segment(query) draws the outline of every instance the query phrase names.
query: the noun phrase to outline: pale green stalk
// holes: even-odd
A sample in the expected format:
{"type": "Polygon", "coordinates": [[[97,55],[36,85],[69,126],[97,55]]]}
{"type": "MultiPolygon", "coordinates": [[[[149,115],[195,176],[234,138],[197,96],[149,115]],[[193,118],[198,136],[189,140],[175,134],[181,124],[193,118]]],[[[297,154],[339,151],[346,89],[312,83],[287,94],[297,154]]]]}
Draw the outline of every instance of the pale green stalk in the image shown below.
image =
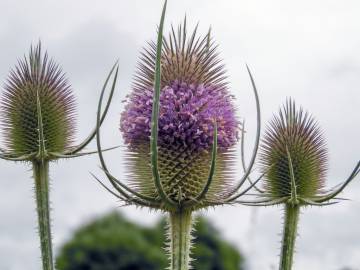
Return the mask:
{"type": "Polygon", "coordinates": [[[36,201],[38,218],[38,227],[40,240],[41,254],[42,260],[43,270],[54,270],[53,265],[52,242],[50,213],[49,190],[49,163],[46,161],[33,161],[33,169],[35,184],[36,201]]]}
{"type": "Polygon", "coordinates": [[[171,263],[170,270],[189,270],[190,260],[191,239],[192,223],[192,210],[179,210],[175,212],[170,212],[170,219],[169,223],[170,227],[169,233],[170,241],[170,249],[171,263]]]}
{"type": "Polygon", "coordinates": [[[282,244],[280,259],[280,265],[279,270],[291,270],[293,263],[293,257],[295,249],[295,243],[297,235],[297,227],[299,219],[300,209],[300,205],[286,204],[285,207],[285,211],[284,226],[282,244]]]}

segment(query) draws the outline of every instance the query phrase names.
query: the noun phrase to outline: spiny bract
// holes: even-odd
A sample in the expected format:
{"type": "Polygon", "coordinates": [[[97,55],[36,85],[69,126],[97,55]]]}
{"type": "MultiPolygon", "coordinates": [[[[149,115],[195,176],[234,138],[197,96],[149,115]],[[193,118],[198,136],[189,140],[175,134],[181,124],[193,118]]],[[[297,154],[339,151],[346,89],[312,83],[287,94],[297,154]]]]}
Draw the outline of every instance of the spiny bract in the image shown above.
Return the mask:
{"type": "MultiPolygon", "coordinates": [[[[159,166],[160,178],[166,194],[174,201],[181,202],[193,199],[201,192],[208,178],[215,121],[217,125],[218,135],[218,151],[215,176],[206,198],[219,199],[231,189],[231,172],[233,165],[233,151],[232,146],[238,141],[239,123],[236,117],[233,102],[233,98],[228,91],[224,68],[218,57],[217,49],[209,34],[202,38],[197,36],[197,27],[191,35],[187,37],[186,19],[184,25],[179,27],[176,34],[173,28],[167,39],[163,38],[163,49],[161,59],[161,85],[158,140],[159,166]]],[[[153,95],[154,74],[156,57],[156,43],[150,42],[142,54],[133,86],[133,91],[121,116],[120,129],[129,148],[127,162],[130,170],[132,185],[142,193],[157,198],[157,193],[152,178],[149,149],[153,95]]]]}
{"type": "Polygon", "coordinates": [[[321,193],[324,185],[324,181],[327,165],[327,151],[322,134],[315,120],[306,112],[301,109],[297,109],[293,101],[290,98],[279,112],[279,115],[274,116],[267,128],[261,147],[260,156],[260,161],[262,169],[265,174],[265,188],[268,194],[274,198],[282,198],[291,196],[292,189],[291,180],[289,157],[291,158],[294,174],[297,195],[301,198],[310,198],[321,193]]]}
{"type": "Polygon", "coordinates": [[[43,55],[40,42],[35,48],[31,46],[29,56],[19,61],[15,69],[11,70],[5,86],[5,90],[2,95],[1,105],[2,125],[4,132],[4,136],[8,152],[14,155],[21,155],[34,153],[38,152],[39,146],[39,136],[40,128],[39,113],[41,113],[42,126],[44,141],[44,148],[49,152],[62,152],[69,147],[74,135],[74,127],[75,99],[65,76],[61,69],[54,61],[48,59],[47,52],[43,55]],[[39,106],[38,100],[40,104],[41,112],[37,111],[39,106]]]}

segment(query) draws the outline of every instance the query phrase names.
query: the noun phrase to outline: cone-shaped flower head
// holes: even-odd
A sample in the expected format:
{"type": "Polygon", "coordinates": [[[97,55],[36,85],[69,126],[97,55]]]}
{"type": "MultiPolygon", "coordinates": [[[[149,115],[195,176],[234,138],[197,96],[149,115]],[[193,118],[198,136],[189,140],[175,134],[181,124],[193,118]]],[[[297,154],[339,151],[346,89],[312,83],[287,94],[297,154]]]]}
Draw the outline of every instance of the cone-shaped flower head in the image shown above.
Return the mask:
{"type": "Polygon", "coordinates": [[[48,58],[47,53],[43,54],[40,43],[35,47],[31,47],[29,56],[19,61],[17,66],[10,73],[0,100],[3,135],[5,142],[5,147],[0,147],[0,158],[11,161],[23,161],[32,163],[35,191],[36,207],[38,218],[38,228],[43,269],[53,270],[53,258],[50,209],[49,182],[49,163],[55,159],[66,158],[72,158],[97,153],[97,151],[87,152],[82,151],[91,141],[95,136],[98,129],[106,116],[115,88],[118,70],[115,63],[109,74],[103,87],[102,96],[114,70],[116,69],[110,94],[103,112],[99,114],[99,118],[93,131],[79,145],[72,145],[74,134],[75,98],[62,70],[54,61],[48,58]]]}
{"type": "Polygon", "coordinates": [[[31,47],[29,55],[22,60],[18,60],[18,65],[11,71],[5,86],[5,90],[2,95],[1,104],[2,126],[7,149],[5,151],[15,156],[30,154],[39,152],[39,148],[43,147],[46,151],[62,153],[69,147],[74,135],[74,124],[75,100],[70,87],[64,74],[59,66],[52,60],[48,59],[47,53],[43,54],[40,43],[35,47],[31,47]]]}
{"type": "Polygon", "coordinates": [[[327,151],[322,134],[317,124],[312,117],[301,109],[297,109],[294,102],[290,98],[280,111],[278,115],[274,116],[267,128],[260,151],[260,160],[265,176],[265,192],[275,199],[291,197],[295,189],[296,195],[300,198],[311,198],[322,193],[324,185],[324,181],[327,165],[327,151]]]}
{"type": "MultiPolygon", "coordinates": [[[[166,194],[174,201],[181,202],[193,199],[200,193],[208,178],[215,123],[216,121],[218,136],[218,150],[216,170],[213,181],[207,196],[214,200],[229,190],[229,171],[232,165],[232,154],[231,147],[237,142],[239,127],[239,123],[236,118],[233,102],[233,98],[230,94],[225,81],[225,70],[218,57],[217,49],[209,34],[203,38],[197,37],[196,28],[191,35],[187,34],[185,19],[184,25],[179,27],[176,34],[173,28],[168,38],[163,38],[163,49],[161,57],[161,84],[158,138],[159,168],[160,178],[166,194]]],[[[152,178],[149,144],[150,141],[156,55],[156,44],[151,42],[142,54],[133,86],[133,90],[127,102],[125,110],[121,115],[120,129],[129,149],[127,162],[130,169],[132,183],[141,193],[157,198],[156,190],[152,178]]]]}
{"type": "Polygon", "coordinates": [[[259,190],[261,193],[261,199],[256,201],[245,202],[246,205],[259,206],[265,206],[283,204],[285,213],[280,260],[280,269],[291,269],[293,264],[293,258],[298,228],[298,224],[300,212],[300,208],[306,206],[323,206],[338,203],[336,196],[343,191],[346,186],[360,173],[360,163],[359,161],[346,181],[328,191],[324,189],[328,158],[327,151],[323,137],[318,125],[312,117],[301,109],[298,109],[290,98],[280,111],[278,115],[274,116],[267,128],[261,147],[260,156],[260,161],[265,178],[264,190],[259,190]]]}

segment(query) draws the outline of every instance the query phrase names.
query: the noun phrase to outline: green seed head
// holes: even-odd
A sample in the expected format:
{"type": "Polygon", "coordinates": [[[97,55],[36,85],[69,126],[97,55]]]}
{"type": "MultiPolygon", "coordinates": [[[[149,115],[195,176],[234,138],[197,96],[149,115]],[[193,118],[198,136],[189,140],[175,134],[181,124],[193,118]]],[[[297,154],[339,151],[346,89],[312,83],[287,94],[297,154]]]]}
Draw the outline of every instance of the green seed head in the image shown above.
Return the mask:
{"type": "Polygon", "coordinates": [[[260,161],[262,169],[265,174],[265,189],[274,199],[292,196],[292,180],[289,157],[293,168],[296,192],[297,196],[301,198],[309,198],[320,193],[324,185],[324,181],[327,165],[327,151],[322,134],[315,120],[306,112],[301,109],[297,109],[294,102],[290,98],[280,111],[278,115],[274,116],[267,128],[260,151],[260,161]]]}
{"type": "Polygon", "coordinates": [[[18,61],[18,65],[11,71],[6,83],[4,91],[2,95],[1,104],[2,127],[4,132],[4,137],[8,152],[14,155],[21,155],[35,153],[39,151],[40,144],[43,144],[43,148],[49,152],[62,152],[70,146],[74,133],[75,99],[66,78],[60,67],[52,60],[48,58],[47,53],[43,54],[40,42],[35,48],[31,47],[29,55],[23,59],[18,61]]]}
{"type": "MultiPolygon", "coordinates": [[[[189,149],[185,147],[179,147],[177,151],[170,148],[159,147],[159,159],[158,159],[160,178],[164,189],[166,193],[173,201],[180,202],[184,202],[192,198],[196,198],[202,190],[208,179],[211,160],[211,153],[207,150],[198,151],[189,149]]],[[[155,198],[159,198],[153,181],[151,181],[153,176],[151,171],[149,147],[145,145],[139,145],[135,148],[132,148],[132,151],[128,151],[126,159],[130,174],[131,183],[133,187],[143,194],[155,198]]],[[[234,180],[232,172],[235,168],[235,149],[233,148],[226,151],[219,151],[216,158],[216,167],[211,186],[206,196],[211,201],[221,201],[231,188],[234,180]]]]}

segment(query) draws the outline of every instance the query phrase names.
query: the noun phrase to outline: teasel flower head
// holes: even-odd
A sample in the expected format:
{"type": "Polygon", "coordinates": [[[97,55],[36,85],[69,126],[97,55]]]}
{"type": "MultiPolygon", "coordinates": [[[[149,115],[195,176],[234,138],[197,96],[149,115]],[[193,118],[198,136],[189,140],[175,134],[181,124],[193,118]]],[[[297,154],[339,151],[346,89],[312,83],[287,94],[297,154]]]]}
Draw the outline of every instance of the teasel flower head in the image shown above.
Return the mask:
{"type": "Polygon", "coordinates": [[[265,134],[260,157],[263,171],[266,171],[265,184],[265,189],[272,197],[277,198],[291,196],[293,188],[296,188],[297,195],[301,198],[309,198],[321,194],[324,186],[325,177],[327,166],[328,155],[324,139],[319,127],[312,117],[301,109],[297,110],[293,101],[290,98],[279,114],[273,118],[265,134]]]}
{"type": "MultiPolygon", "coordinates": [[[[162,73],[158,127],[158,133],[159,171],[165,191],[171,199],[177,202],[189,201],[200,193],[202,188],[206,183],[211,157],[211,151],[214,138],[215,124],[217,128],[217,138],[218,152],[217,161],[219,168],[214,175],[213,184],[209,192],[213,197],[218,196],[227,191],[225,186],[230,179],[226,175],[232,168],[232,148],[237,141],[240,126],[237,119],[232,97],[226,85],[224,71],[217,54],[215,46],[208,36],[199,39],[196,44],[196,29],[189,39],[187,38],[186,20],[183,26],[179,25],[178,34],[173,30],[169,38],[163,40],[162,63],[162,73]]],[[[149,196],[157,197],[156,188],[152,182],[152,172],[150,166],[150,142],[153,99],[153,90],[156,49],[155,43],[151,43],[143,54],[133,89],[125,109],[121,116],[120,128],[129,149],[128,154],[128,165],[132,178],[132,183],[140,192],[145,193],[149,196]]]]}
{"type": "MultiPolygon", "coordinates": [[[[120,118],[120,129],[126,145],[127,184],[121,182],[109,172],[101,152],[100,135],[98,131],[98,149],[102,168],[118,193],[118,197],[129,204],[136,204],[166,211],[176,211],[180,208],[193,210],[210,206],[232,202],[244,193],[239,191],[249,174],[253,165],[259,141],[260,125],[260,113],[258,96],[253,79],[248,68],[256,99],[258,127],[253,156],[244,176],[238,184],[234,182],[235,150],[234,146],[238,142],[241,124],[237,117],[234,105],[234,98],[230,93],[226,79],[225,68],[221,61],[210,31],[203,37],[199,37],[197,25],[192,33],[187,33],[187,20],[175,30],[173,26],[168,36],[162,35],[166,6],[166,0],[159,28],[157,42],[149,42],[141,54],[131,94],[127,97],[125,109],[120,118]]],[[[102,109],[100,101],[98,110],[102,109]]]]}
{"type": "Polygon", "coordinates": [[[2,117],[3,127],[7,150],[17,155],[31,154],[38,151],[39,145],[39,124],[38,107],[40,102],[42,121],[42,130],[44,138],[44,147],[51,152],[62,152],[68,149],[73,140],[75,105],[75,99],[67,80],[59,67],[53,60],[49,60],[47,54],[42,55],[40,43],[36,48],[31,47],[29,57],[19,61],[18,66],[12,70],[5,86],[5,90],[2,100],[2,117]]]}
{"type": "Polygon", "coordinates": [[[260,190],[261,196],[266,198],[253,203],[247,202],[253,205],[266,205],[288,203],[299,205],[319,205],[319,206],[336,203],[335,198],[355,177],[359,172],[359,161],[347,180],[340,186],[326,191],[325,181],[328,164],[328,153],[324,137],[318,124],[312,116],[301,108],[298,108],[293,100],[289,98],[284,105],[269,123],[266,130],[260,147],[259,162],[263,175],[263,190],[260,190]]]}
{"type": "MultiPolygon", "coordinates": [[[[37,46],[31,48],[28,57],[18,61],[18,65],[11,71],[6,83],[0,102],[0,109],[5,147],[0,148],[0,158],[12,161],[24,161],[32,164],[35,196],[42,264],[44,270],[54,270],[53,258],[50,209],[49,182],[49,162],[62,158],[71,158],[96,153],[98,151],[88,152],[82,151],[95,136],[98,126],[103,122],[109,107],[115,87],[117,75],[117,68],[110,94],[104,110],[100,116],[95,128],[82,143],[74,146],[75,118],[75,99],[70,86],[63,71],[53,60],[49,59],[47,53],[43,53],[40,41],[37,46]]],[[[117,64],[115,64],[108,76],[103,87],[104,91],[117,64]]]]}
{"type": "MultiPolygon", "coordinates": [[[[4,87],[0,103],[0,109],[4,142],[4,146],[1,150],[1,158],[9,160],[19,161],[48,160],[73,157],[91,153],[79,153],[94,137],[96,133],[96,127],[82,143],[78,145],[74,145],[75,134],[76,102],[73,92],[65,74],[57,63],[48,57],[48,54],[43,52],[40,41],[36,46],[31,46],[29,55],[18,61],[17,66],[11,70],[4,87]]],[[[106,116],[103,113],[102,119],[106,116]]]]}
{"type": "Polygon", "coordinates": [[[256,140],[252,158],[244,176],[238,184],[233,181],[234,169],[234,146],[238,139],[238,134],[241,129],[240,123],[237,119],[232,97],[227,86],[224,67],[219,59],[216,47],[209,32],[204,38],[197,37],[197,26],[192,34],[188,35],[186,21],[176,31],[173,27],[168,38],[162,36],[167,1],[165,2],[158,31],[157,44],[150,42],[142,54],[132,91],[120,120],[120,128],[126,144],[127,183],[120,181],[110,173],[102,154],[99,123],[103,92],[99,101],[97,121],[98,125],[97,144],[101,166],[115,191],[94,176],[104,188],[125,203],[168,212],[169,216],[168,250],[171,264],[169,269],[178,270],[189,270],[190,260],[192,221],[192,212],[201,208],[231,203],[248,191],[253,185],[240,192],[241,188],[251,171],[259,144],[260,122],[259,100],[253,79],[249,71],[256,99],[258,124],[256,140]]]}
{"type": "Polygon", "coordinates": [[[282,204],[284,207],[284,219],[279,269],[292,270],[294,252],[301,206],[322,206],[329,205],[339,202],[337,196],[356,176],[360,170],[360,163],[359,161],[346,181],[342,184],[327,191],[325,189],[325,179],[327,168],[328,157],[326,145],[321,131],[318,125],[312,116],[301,108],[297,108],[293,99],[288,99],[277,115],[274,116],[267,127],[262,144],[260,148],[260,163],[264,179],[264,189],[260,191],[260,199],[256,201],[251,201],[243,202],[243,204],[255,206],[265,206],[282,204]]]}

